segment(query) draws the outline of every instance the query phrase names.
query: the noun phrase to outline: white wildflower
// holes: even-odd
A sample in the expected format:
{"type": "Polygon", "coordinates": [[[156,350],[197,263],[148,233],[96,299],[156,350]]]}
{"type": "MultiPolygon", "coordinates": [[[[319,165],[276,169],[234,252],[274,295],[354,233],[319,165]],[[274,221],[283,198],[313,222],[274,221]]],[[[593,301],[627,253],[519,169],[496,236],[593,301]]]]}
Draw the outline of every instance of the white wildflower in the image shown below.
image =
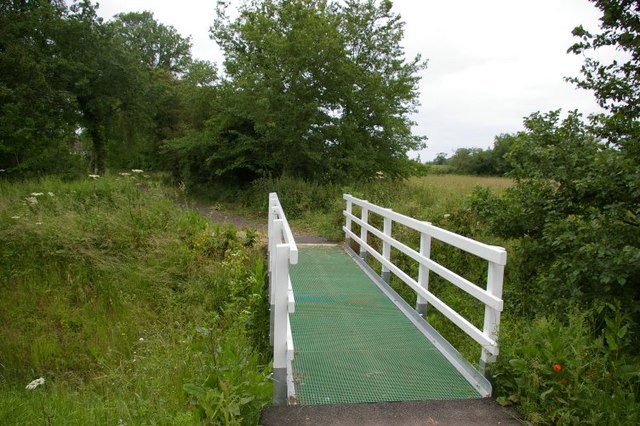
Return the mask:
{"type": "Polygon", "coordinates": [[[39,378],[34,380],[27,385],[26,386],[25,388],[29,390],[32,390],[36,388],[41,385],[44,385],[45,381],[46,380],[42,377],[39,378]]]}
{"type": "Polygon", "coordinates": [[[48,194],[50,197],[54,197],[56,195],[52,192],[48,192],[48,194]]]}
{"type": "Polygon", "coordinates": [[[26,197],[26,201],[32,205],[38,204],[38,201],[36,197],[26,197]]]}
{"type": "Polygon", "coordinates": [[[91,178],[95,179],[100,178],[100,175],[94,174],[89,174],[88,176],[91,178]]]}
{"type": "Polygon", "coordinates": [[[143,173],[143,170],[139,169],[131,169],[131,172],[136,173],[143,173]]]}
{"type": "Polygon", "coordinates": [[[139,339],[140,342],[143,342],[144,340],[143,336],[142,338],[141,336],[139,339]]]}
{"type": "Polygon", "coordinates": [[[20,219],[20,216],[15,215],[17,216],[13,216],[10,218],[15,219],[20,219]]]}
{"type": "Polygon", "coordinates": [[[31,195],[35,197],[41,196],[44,195],[42,192],[33,192],[31,195]]]}
{"type": "Polygon", "coordinates": [[[443,216],[444,218],[448,218],[452,215],[448,214],[444,214],[443,216]]]}
{"type": "Polygon", "coordinates": [[[6,169],[0,169],[0,173],[6,172],[6,169]]]}
{"type": "Polygon", "coordinates": [[[119,173],[120,176],[125,176],[123,177],[130,176],[131,176],[131,174],[126,172],[119,173]]]}
{"type": "Polygon", "coordinates": [[[34,224],[38,225],[42,225],[42,222],[37,222],[34,224]]]}

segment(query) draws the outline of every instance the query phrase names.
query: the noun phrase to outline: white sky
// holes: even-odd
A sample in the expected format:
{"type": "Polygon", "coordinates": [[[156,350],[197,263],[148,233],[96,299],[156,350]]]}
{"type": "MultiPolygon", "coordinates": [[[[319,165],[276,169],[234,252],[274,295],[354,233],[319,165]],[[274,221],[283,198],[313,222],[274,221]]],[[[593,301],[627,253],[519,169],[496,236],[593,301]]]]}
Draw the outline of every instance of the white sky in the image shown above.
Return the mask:
{"type": "MultiPolygon", "coordinates": [[[[588,29],[597,30],[600,13],[588,0],[394,0],[394,8],[405,21],[405,49],[409,58],[419,53],[430,62],[428,68],[421,73],[420,96],[421,107],[413,120],[417,122],[414,133],[427,136],[427,149],[420,152],[422,160],[432,160],[440,151],[450,155],[459,147],[491,147],[496,135],[521,130],[523,118],[538,110],[544,112],[560,108],[567,110],[578,109],[587,114],[598,110],[592,95],[564,81],[563,77],[578,76],[583,58],[565,52],[577,40],[570,34],[573,27],[582,24],[588,29]]],[[[183,36],[192,36],[193,57],[214,62],[222,69],[222,55],[215,42],[210,39],[208,31],[214,20],[216,0],[102,0],[98,11],[100,16],[110,19],[115,13],[150,10],[159,22],[174,26],[183,36]]]]}

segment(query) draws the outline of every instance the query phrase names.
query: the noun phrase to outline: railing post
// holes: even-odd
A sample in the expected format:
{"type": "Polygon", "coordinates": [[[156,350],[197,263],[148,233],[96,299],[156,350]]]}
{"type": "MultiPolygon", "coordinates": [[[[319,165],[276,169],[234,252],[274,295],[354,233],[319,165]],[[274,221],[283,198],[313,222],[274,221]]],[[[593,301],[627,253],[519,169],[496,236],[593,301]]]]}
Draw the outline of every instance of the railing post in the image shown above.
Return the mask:
{"type": "MultiPolygon", "coordinates": [[[[391,237],[392,229],[392,218],[384,217],[383,233],[388,237],[391,237]]],[[[384,259],[390,262],[391,256],[391,244],[386,241],[383,241],[383,254],[384,259]]],[[[382,265],[381,274],[382,279],[388,284],[390,283],[390,270],[384,265],[382,265]]],[[[391,211],[391,209],[387,209],[385,210],[391,211]]]]}
{"type": "MultiPolygon", "coordinates": [[[[362,259],[366,259],[367,253],[366,247],[367,243],[367,232],[366,228],[362,225],[360,236],[363,245],[360,246],[360,256],[362,259]]],[[[361,219],[363,223],[368,224],[368,208],[362,205],[361,210],[361,219]]],[[[365,204],[368,201],[364,200],[365,204]]]]}
{"type": "MultiPolygon", "coordinates": [[[[487,281],[487,291],[491,294],[501,299],[503,288],[504,266],[493,262],[489,262],[487,281]]],[[[485,311],[483,333],[495,341],[497,341],[499,329],[501,312],[485,305],[485,311]]],[[[486,375],[488,365],[496,361],[496,356],[490,352],[484,347],[481,354],[480,367],[482,372],[486,375]]]]}
{"type": "Polygon", "coordinates": [[[287,293],[289,270],[289,256],[290,248],[288,244],[277,244],[275,248],[275,256],[274,285],[275,289],[273,305],[275,309],[274,315],[273,342],[273,377],[274,383],[273,403],[276,405],[286,405],[287,401],[287,325],[288,312],[287,293]]]}
{"type": "MultiPolygon", "coordinates": [[[[275,303],[275,294],[277,283],[275,273],[277,266],[277,257],[276,248],[279,241],[274,237],[278,237],[282,234],[283,224],[283,219],[274,219],[271,228],[272,233],[269,238],[270,254],[269,258],[270,272],[269,300],[270,302],[270,341],[271,345],[274,345],[274,327],[275,303]]],[[[273,210],[273,207],[269,208],[273,210]]],[[[286,289],[287,284],[285,284],[286,289]]]]}
{"type": "MultiPolygon", "coordinates": [[[[346,211],[348,214],[352,214],[353,209],[353,205],[352,200],[348,199],[346,201],[346,211]]],[[[351,217],[350,216],[346,216],[346,221],[345,226],[347,230],[351,231],[352,223],[351,217]]],[[[350,246],[350,243],[351,239],[349,235],[345,233],[345,242],[346,246],[350,246]]]]}
{"type": "MultiPolygon", "coordinates": [[[[431,245],[431,236],[423,232],[420,237],[420,254],[426,258],[430,259],[431,245]]],[[[428,291],[429,283],[429,269],[426,265],[420,264],[419,266],[418,285],[428,291]]],[[[427,301],[421,296],[417,294],[416,309],[417,313],[426,319],[427,317],[427,301]]]]}

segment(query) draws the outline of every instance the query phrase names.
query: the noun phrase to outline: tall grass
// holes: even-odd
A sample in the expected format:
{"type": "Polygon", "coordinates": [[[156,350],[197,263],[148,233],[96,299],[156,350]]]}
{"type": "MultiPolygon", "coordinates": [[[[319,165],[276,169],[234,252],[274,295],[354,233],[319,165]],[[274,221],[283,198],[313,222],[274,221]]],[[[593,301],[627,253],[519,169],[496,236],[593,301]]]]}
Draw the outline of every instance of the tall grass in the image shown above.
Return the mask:
{"type": "Polygon", "coordinates": [[[197,214],[179,210],[170,199],[174,195],[153,180],[135,176],[121,177],[115,176],[64,183],[53,178],[16,184],[0,183],[0,377],[0,417],[5,424],[193,424],[201,420],[256,423],[262,406],[269,402],[270,390],[266,328],[268,323],[263,256],[260,249],[233,228],[214,227],[197,214]],[[214,402],[196,397],[188,390],[206,383],[207,392],[216,394],[218,411],[208,409],[214,402]],[[26,383],[43,376],[46,384],[30,391],[25,388],[26,383]],[[233,401],[244,401],[242,409],[234,409],[233,401]],[[252,389],[251,402],[244,397],[246,389],[252,389]],[[230,354],[216,358],[213,349],[230,354]]]}

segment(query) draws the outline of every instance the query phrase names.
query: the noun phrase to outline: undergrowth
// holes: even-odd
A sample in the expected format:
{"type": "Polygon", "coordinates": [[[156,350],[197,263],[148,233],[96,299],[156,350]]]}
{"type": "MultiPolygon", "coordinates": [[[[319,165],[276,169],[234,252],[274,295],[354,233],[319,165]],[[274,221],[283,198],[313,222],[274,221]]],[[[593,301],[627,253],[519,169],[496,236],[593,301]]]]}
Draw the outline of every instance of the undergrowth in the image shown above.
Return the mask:
{"type": "Polygon", "coordinates": [[[213,226],[195,212],[182,211],[175,205],[168,190],[151,179],[136,175],[105,177],[66,183],[54,179],[0,184],[0,378],[0,416],[4,424],[192,424],[196,423],[257,424],[261,407],[269,402],[271,392],[268,341],[268,305],[265,298],[265,265],[261,248],[254,246],[255,239],[230,227],[213,226]],[[29,391],[24,386],[41,376],[45,383],[29,391]]]}

